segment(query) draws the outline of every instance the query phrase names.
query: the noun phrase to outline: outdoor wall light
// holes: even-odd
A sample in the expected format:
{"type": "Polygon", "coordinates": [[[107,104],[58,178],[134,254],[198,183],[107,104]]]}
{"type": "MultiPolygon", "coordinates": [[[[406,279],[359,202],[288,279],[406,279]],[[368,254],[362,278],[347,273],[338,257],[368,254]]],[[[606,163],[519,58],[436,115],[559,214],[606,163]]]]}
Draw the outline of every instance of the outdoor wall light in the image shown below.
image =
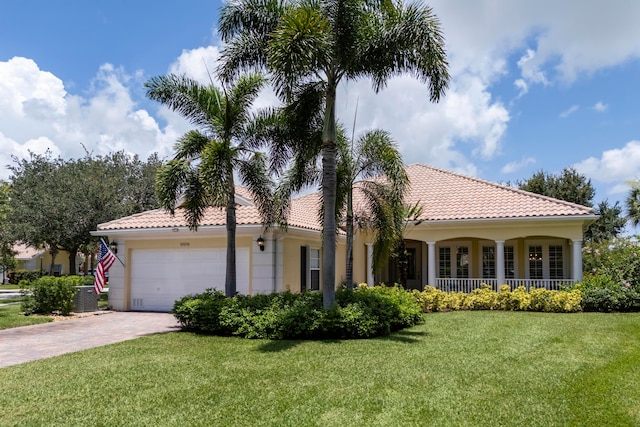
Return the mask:
{"type": "Polygon", "coordinates": [[[256,241],[257,244],[261,252],[265,250],[265,240],[260,236],[256,241]]]}
{"type": "Polygon", "coordinates": [[[115,254],[117,254],[118,243],[115,241],[111,241],[109,246],[111,251],[115,254]]]}

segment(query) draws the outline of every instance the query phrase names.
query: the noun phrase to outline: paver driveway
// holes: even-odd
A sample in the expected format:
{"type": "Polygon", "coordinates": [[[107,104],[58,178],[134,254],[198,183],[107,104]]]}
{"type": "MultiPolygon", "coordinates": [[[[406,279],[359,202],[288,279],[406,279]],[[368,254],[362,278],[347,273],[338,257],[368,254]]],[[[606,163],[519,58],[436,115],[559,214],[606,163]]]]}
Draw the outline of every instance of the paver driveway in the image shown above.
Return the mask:
{"type": "Polygon", "coordinates": [[[97,315],[22,327],[0,330],[0,368],[8,366],[101,346],[136,338],[146,335],[175,331],[179,331],[179,325],[174,316],[168,313],[109,312],[97,315]]]}

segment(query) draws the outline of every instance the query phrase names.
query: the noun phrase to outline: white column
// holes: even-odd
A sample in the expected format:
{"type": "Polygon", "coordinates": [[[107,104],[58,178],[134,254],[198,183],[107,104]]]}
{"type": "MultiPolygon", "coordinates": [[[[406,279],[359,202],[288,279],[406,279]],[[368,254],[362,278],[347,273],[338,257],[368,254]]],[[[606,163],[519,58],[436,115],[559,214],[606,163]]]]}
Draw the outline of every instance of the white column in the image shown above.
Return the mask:
{"type": "Polygon", "coordinates": [[[573,257],[572,268],[573,271],[572,278],[577,281],[582,281],[582,240],[573,240],[572,253],[573,257]]]}
{"type": "Polygon", "coordinates": [[[433,287],[436,287],[436,252],[435,250],[436,246],[436,242],[427,242],[428,250],[428,282],[427,284],[433,287]]]}
{"type": "Polygon", "coordinates": [[[373,262],[373,244],[371,243],[366,243],[367,253],[367,270],[366,277],[367,285],[371,287],[375,285],[374,281],[373,262]]]}
{"type": "Polygon", "coordinates": [[[496,240],[496,268],[497,290],[499,290],[499,287],[505,284],[505,270],[504,247],[504,241],[500,241],[496,240]]]}

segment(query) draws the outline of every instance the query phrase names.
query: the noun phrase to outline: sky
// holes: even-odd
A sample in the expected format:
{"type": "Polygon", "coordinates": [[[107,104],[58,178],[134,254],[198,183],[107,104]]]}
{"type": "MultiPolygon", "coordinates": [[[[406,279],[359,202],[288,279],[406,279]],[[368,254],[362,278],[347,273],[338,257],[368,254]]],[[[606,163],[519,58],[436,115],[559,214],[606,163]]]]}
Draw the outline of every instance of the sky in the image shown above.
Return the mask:
{"type": "MultiPolygon", "coordinates": [[[[377,95],[367,80],[342,83],[337,92],[337,117],[358,135],[373,128],[388,130],[397,142],[407,164],[419,162],[492,181],[516,183],[539,171],[558,173],[570,166],[590,179],[596,190],[594,201],[623,202],[629,190],[627,181],[640,179],[640,25],[640,2],[633,0],[434,0],[427,2],[441,21],[452,78],[445,96],[436,104],[429,102],[427,87],[410,76],[395,77],[377,95]]],[[[154,76],[170,73],[186,74],[206,84],[223,47],[215,29],[222,1],[191,0],[185,3],[166,0],[3,0],[0,4],[0,179],[9,179],[14,158],[28,158],[30,152],[43,153],[48,149],[55,157],[78,158],[87,152],[98,155],[121,150],[145,158],[154,152],[169,160],[175,140],[192,127],[181,117],[145,97],[144,82],[154,76]]],[[[275,105],[277,98],[266,89],[255,103],[256,108],[275,105]]]]}

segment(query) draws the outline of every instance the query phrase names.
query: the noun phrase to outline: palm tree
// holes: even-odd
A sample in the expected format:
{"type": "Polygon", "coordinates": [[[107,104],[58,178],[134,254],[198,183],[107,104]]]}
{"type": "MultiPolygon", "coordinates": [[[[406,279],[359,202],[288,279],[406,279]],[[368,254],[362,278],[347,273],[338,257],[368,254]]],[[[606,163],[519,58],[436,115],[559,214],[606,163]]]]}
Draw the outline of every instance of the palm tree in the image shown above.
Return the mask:
{"type": "MultiPolygon", "coordinates": [[[[314,2],[303,0],[232,0],[222,8],[218,27],[222,40],[227,44],[222,54],[223,64],[220,71],[225,78],[231,78],[242,69],[261,68],[269,71],[275,90],[285,102],[298,90],[313,87],[322,93],[324,113],[322,140],[322,191],[325,211],[334,212],[336,208],[337,184],[337,130],[335,116],[336,90],[340,81],[370,78],[376,91],[384,87],[390,77],[409,72],[428,85],[430,99],[435,102],[443,95],[448,83],[449,77],[443,38],[438,21],[430,8],[418,3],[405,5],[399,0],[368,2],[361,0],[325,0],[314,2]]],[[[335,263],[336,223],[333,215],[327,215],[323,225],[323,306],[330,308],[335,302],[335,263]]]]}
{"type": "Polygon", "coordinates": [[[634,227],[640,223],[640,181],[633,181],[629,183],[631,189],[628,196],[626,200],[626,205],[629,219],[634,227]]]}
{"type": "Polygon", "coordinates": [[[148,98],[159,102],[180,113],[199,129],[186,132],[175,145],[175,157],[159,169],[156,179],[156,190],[161,206],[174,214],[178,200],[183,199],[182,204],[190,228],[196,230],[205,213],[205,209],[210,206],[226,209],[227,246],[225,288],[226,297],[230,297],[236,294],[236,256],[235,245],[236,223],[234,172],[238,174],[241,181],[254,194],[254,200],[266,223],[270,223],[269,210],[272,188],[272,183],[268,174],[266,156],[254,150],[248,130],[251,126],[252,116],[249,109],[266,80],[257,73],[238,77],[236,83],[221,90],[213,85],[204,86],[193,80],[183,76],[170,75],[155,77],[145,83],[148,98]]]}
{"type": "Polygon", "coordinates": [[[374,130],[365,133],[351,146],[340,145],[338,150],[342,151],[338,161],[338,170],[342,172],[339,176],[338,185],[346,194],[346,284],[348,289],[352,289],[353,285],[354,191],[356,184],[363,203],[360,209],[358,222],[371,229],[375,235],[374,269],[378,267],[383,259],[387,257],[398,238],[399,225],[402,220],[402,215],[403,197],[408,181],[402,158],[394,141],[386,131],[374,130]],[[383,174],[384,178],[376,180],[370,179],[383,174]]]}

